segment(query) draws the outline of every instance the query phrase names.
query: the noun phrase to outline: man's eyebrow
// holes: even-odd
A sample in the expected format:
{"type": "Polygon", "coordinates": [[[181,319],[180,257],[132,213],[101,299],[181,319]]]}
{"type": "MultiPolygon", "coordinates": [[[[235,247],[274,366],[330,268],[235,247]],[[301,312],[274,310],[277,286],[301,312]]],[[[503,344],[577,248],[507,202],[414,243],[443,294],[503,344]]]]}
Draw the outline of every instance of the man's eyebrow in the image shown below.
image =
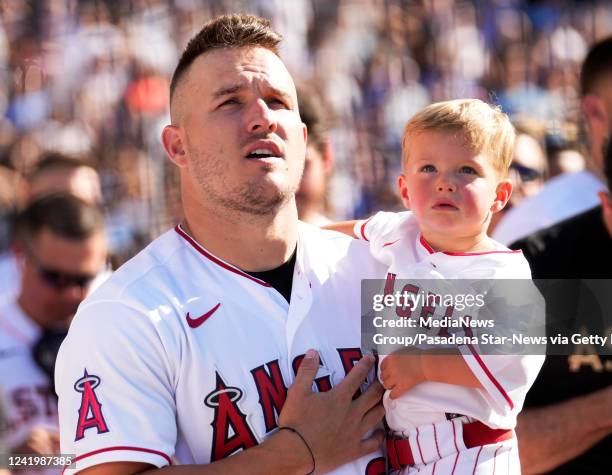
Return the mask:
{"type": "Polygon", "coordinates": [[[216,98],[235,93],[245,88],[246,86],[242,84],[233,84],[235,85],[225,86],[220,88],[213,92],[213,97],[216,98]]]}

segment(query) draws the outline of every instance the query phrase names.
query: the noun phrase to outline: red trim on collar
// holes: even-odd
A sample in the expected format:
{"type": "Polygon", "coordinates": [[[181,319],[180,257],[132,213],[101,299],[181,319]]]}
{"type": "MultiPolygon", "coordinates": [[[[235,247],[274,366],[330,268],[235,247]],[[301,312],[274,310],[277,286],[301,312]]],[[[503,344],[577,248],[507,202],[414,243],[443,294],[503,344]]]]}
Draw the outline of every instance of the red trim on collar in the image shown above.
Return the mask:
{"type": "MultiPolygon", "coordinates": [[[[457,252],[441,251],[443,254],[451,256],[475,256],[491,254],[513,254],[522,253],[522,250],[496,250],[494,251],[468,252],[457,252]]],[[[431,254],[437,253],[427,242],[421,233],[419,240],[425,249],[431,254]]]]}
{"type": "Polygon", "coordinates": [[[198,243],[182,229],[180,225],[175,226],[175,231],[202,255],[224,269],[239,275],[248,279],[265,287],[273,287],[268,283],[254,277],[229,264],[224,262],[207,251],[198,243]]]}

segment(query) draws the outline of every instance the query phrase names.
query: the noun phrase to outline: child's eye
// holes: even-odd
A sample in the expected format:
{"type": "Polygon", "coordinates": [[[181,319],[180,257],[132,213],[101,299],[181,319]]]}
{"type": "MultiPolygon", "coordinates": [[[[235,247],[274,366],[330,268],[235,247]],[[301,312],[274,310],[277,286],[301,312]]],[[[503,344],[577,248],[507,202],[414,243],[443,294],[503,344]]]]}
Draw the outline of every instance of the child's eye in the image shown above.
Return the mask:
{"type": "Polygon", "coordinates": [[[428,173],[432,173],[436,171],[436,170],[435,166],[431,165],[425,165],[419,170],[422,172],[428,173]]]}
{"type": "Polygon", "coordinates": [[[473,167],[469,166],[464,166],[459,169],[460,173],[471,174],[478,174],[478,173],[473,167]]]}

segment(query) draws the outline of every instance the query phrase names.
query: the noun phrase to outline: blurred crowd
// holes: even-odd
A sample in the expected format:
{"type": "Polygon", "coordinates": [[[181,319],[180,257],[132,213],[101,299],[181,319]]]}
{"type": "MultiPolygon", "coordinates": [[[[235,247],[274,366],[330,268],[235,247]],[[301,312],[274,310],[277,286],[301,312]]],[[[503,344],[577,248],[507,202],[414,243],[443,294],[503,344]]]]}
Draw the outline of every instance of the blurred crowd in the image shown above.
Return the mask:
{"type": "Polygon", "coordinates": [[[546,179],[560,173],[580,171],[586,166],[579,106],[578,72],[590,43],[612,32],[612,5],[607,1],[447,0],[243,0],[5,0],[0,6],[0,249],[8,246],[10,216],[23,200],[20,183],[36,170],[37,163],[52,151],[87,160],[99,173],[101,201],[106,210],[111,250],[118,264],[180,218],[176,172],[165,157],[159,139],[161,129],[168,121],[168,81],[186,40],[208,19],[226,11],[252,12],[271,19],[275,28],[284,35],[281,53],[291,72],[325,97],[334,170],[328,185],[324,213],[331,218],[361,217],[379,209],[396,207],[395,180],[400,166],[400,138],[403,125],[413,113],[433,101],[471,96],[499,104],[513,117],[524,136],[516,150],[528,158],[517,157],[513,171],[516,180],[524,180],[514,198],[535,193],[546,179]]]}

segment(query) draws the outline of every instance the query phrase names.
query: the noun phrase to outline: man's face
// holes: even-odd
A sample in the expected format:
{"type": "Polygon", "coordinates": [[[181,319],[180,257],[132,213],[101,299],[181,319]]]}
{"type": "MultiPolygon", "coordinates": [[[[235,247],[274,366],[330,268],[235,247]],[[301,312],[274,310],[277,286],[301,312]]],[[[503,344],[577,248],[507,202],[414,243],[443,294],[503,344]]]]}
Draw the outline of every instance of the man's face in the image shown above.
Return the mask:
{"type": "Polygon", "coordinates": [[[278,57],[267,49],[256,47],[216,49],[197,58],[179,83],[173,99],[173,120],[180,136],[185,158],[180,163],[168,153],[182,169],[184,200],[195,200],[197,204],[221,210],[232,210],[257,215],[267,215],[293,197],[298,187],[304,164],[306,137],[306,129],[299,116],[295,87],[290,75],[278,57]]]}
{"type": "Polygon", "coordinates": [[[23,258],[22,287],[22,298],[33,298],[36,302],[29,302],[27,307],[35,309],[36,317],[51,325],[55,322],[65,321],[75,313],[78,306],[89,290],[89,285],[95,276],[104,268],[107,252],[105,239],[103,233],[96,233],[84,240],[70,240],[59,236],[44,228],[38,236],[20,247],[23,258]]]}

